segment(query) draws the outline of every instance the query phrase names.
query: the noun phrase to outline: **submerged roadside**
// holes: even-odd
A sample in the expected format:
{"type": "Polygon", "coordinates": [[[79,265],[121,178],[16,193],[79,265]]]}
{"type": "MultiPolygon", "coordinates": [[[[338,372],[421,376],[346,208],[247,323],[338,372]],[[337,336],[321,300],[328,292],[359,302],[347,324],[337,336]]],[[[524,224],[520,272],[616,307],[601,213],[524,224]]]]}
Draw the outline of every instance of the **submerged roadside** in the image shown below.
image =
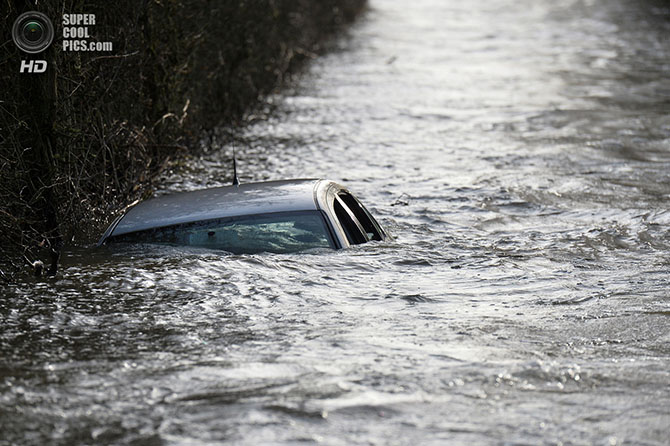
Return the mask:
{"type": "MultiPolygon", "coordinates": [[[[233,127],[244,121],[266,96],[286,84],[303,62],[321,54],[329,37],[345,28],[364,8],[367,0],[231,1],[221,2],[214,8],[202,0],[185,0],[136,2],[125,0],[111,8],[107,2],[87,2],[87,11],[68,11],[95,15],[98,34],[115,45],[112,53],[74,53],[62,51],[59,37],[41,56],[50,64],[44,74],[19,74],[17,68],[23,55],[8,39],[0,47],[0,129],[0,195],[3,199],[0,211],[0,281],[9,281],[30,262],[45,261],[47,273],[55,273],[62,245],[88,243],[125,205],[150,193],[153,179],[172,162],[198,151],[197,141],[202,133],[219,126],[233,127]]],[[[12,0],[0,26],[4,36],[10,36],[12,23],[26,9],[22,2],[12,0]]],[[[67,8],[62,0],[38,8],[55,23],[56,36],[62,35],[58,18],[67,8]]]]}

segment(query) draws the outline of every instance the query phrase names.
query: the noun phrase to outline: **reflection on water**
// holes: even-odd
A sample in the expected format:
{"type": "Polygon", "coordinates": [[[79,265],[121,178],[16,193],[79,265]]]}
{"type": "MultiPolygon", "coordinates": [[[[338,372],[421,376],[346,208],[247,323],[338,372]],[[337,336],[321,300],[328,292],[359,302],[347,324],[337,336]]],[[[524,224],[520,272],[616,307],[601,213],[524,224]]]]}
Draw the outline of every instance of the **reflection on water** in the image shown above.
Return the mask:
{"type": "MultiPolygon", "coordinates": [[[[77,250],[69,253],[62,276],[50,281],[32,281],[4,290],[0,306],[0,444],[504,444],[667,444],[670,400],[669,296],[670,196],[670,8],[666,1],[496,1],[464,2],[378,0],[333,53],[316,61],[294,90],[271,99],[278,113],[246,128],[238,155],[242,181],[326,175],[351,187],[391,231],[396,240],[362,245],[350,250],[292,255],[224,255],[202,249],[77,250]]],[[[166,192],[228,183],[230,146],[215,139],[207,156],[165,180],[166,192]]]]}

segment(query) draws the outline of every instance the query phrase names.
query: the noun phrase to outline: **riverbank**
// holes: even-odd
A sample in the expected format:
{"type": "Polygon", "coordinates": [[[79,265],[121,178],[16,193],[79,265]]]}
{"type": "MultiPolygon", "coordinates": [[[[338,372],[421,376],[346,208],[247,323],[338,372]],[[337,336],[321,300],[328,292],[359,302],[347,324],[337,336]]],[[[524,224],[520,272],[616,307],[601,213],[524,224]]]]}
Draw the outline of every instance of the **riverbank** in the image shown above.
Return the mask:
{"type": "MultiPolygon", "coordinates": [[[[24,263],[42,259],[54,270],[62,245],[88,243],[127,204],[151,193],[152,179],[173,161],[197,150],[196,141],[203,132],[218,126],[236,127],[266,96],[282,86],[301,64],[322,52],[327,39],[351,22],[364,9],[365,0],[326,0],[225,2],[214,7],[201,0],[135,2],[126,0],[112,7],[101,1],[87,2],[87,11],[68,11],[96,14],[95,39],[113,42],[112,53],[82,53],[61,51],[59,35],[63,2],[41,5],[40,10],[54,21],[57,38],[48,50],[38,55],[50,64],[45,74],[18,74],[18,68],[22,55],[10,40],[0,47],[0,83],[3,87],[0,114],[0,196],[4,197],[0,215],[1,279],[8,280],[17,271],[24,269],[24,263]]],[[[1,25],[3,35],[9,36],[14,19],[23,11],[12,1],[1,25]]]]}

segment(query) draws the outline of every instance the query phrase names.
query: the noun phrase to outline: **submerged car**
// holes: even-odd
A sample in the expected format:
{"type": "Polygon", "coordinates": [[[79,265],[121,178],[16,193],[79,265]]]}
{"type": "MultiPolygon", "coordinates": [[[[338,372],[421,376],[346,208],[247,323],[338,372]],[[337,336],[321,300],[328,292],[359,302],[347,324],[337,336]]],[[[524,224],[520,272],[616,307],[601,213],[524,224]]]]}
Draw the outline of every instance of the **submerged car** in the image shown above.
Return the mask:
{"type": "Polygon", "coordinates": [[[289,253],[317,248],[340,249],[374,240],[381,241],[388,237],[386,232],[357,198],[344,187],[332,181],[317,179],[305,179],[241,184],[167,195],[144,201],[131,208],[110,225],[98,244],[129,243],[144,243],[195,246],[228,251],[235,254],[268,252],[289,253]]]}

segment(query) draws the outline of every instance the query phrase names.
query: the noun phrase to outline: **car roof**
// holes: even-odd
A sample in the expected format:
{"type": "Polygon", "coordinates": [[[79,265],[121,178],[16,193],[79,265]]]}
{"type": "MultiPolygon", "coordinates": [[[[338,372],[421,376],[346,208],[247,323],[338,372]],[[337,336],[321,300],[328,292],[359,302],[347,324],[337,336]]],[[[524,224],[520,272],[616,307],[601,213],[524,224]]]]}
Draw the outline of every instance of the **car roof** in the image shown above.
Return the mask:
{"type": "Polygon", "coordinates": [[[280,212],[317,210],[318,206],[315,197],[315,191],[319,182],[324,181],[317,179],[302,179],[241,184],[237,186],[227,186],[166,195],[144,201],[131,208],[120,220],[110,235],[119,235],[142,230],[198,221],[236,216],[280,212]]]}

